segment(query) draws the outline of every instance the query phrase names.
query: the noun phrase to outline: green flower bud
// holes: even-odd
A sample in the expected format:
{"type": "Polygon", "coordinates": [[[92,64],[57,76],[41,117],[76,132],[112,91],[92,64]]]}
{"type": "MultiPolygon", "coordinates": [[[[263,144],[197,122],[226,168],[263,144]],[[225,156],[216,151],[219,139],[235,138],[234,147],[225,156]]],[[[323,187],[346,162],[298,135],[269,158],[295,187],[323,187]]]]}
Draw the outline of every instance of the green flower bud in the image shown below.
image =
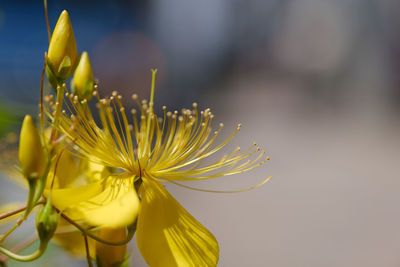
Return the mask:
{"type": "Polygon", "coordinates": [[[89,100],[92,96],[94,85],[94,79],[91,65],[88,54],[85,50],[81,55],[77,66],[75,70],[73,78],[71,82],[71,86],[73,93],[77,95],[80,100],[84,99],[89,100]]]}
{"type": "Polygon", "coordinates": [[[54,83],[50,80],[55,78],[60,83],[72,75],[78,55],[77,52],[77,48],[73,31],[70,19],[67,11],[65,9],[61,14],[59,18],[50,41],[48,52],[46,59],[48,67],[47,70],[47,75],[49,79],[50,83],[54,83]]]}
{"type": "Polygon", "coordinates": [[[46,204],[38,213],[36,219],[36,227],[39,238],[41,242],[46,243],[51,239],[57,227],[59,220],[59,215],[56,210],[52,207],[50,200],[48,200],[46,204]]]}
{"type": "Polygon", "coordinates": [[[26,115],[23,122],[20,134],[19,153],[19,160],[24,176],[30,179],[40,178],[42,176],[45,169],[45,156],[44,149],[41,142],[40,138],[39,133],[30,115],[26,115]]]}

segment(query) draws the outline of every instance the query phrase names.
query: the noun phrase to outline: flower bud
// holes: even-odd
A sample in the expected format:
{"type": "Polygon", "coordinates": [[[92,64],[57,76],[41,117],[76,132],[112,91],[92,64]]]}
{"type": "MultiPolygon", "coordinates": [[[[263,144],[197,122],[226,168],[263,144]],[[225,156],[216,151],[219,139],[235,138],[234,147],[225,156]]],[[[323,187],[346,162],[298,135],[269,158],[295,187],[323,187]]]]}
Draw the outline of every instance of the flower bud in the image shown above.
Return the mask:
{"type": "MultiPolygon", "coordinates": [[[[107,245],[100,242],[96,242],[96,256],[99,266],[121,266],[124,262],[126,258],[126,245],[116,246],[107,245]]],[[[126,228],[117,228],[113,229],[109,228],[101,228],[100,232],[100,236],[103,240],[115,242],[121,241],[126,239],[126,228]]]]}
{"type": "Polygon", "coordinates": [[[71,82],[71,86],[73,93],[77,95],[80,100],[84,99],[89,100],[92,96],[94,85],[94,79],[91,65],[88,54],[85,50],[81,55],[77,66],[75,70],[73,78],[71,82]]]}
{"type": "Polygon", "coordinates": [[[26,115],[23,122],[20,134],[19,153],[19,160],[24,176],[30,179],[40,178],[42,176],[45,169],[45,156],[44,149],[41,142],[40,138],[39,133],[30,115],[26,115]]]}
{"type": "Polygon", "coordinates": [[[51,239],[57,227],[59,220],[59,215],[56,210],[52,207],[50,200],[48,200],[46,204],[38,213],[36,219],[36,227],[39,238],[41,242],[46,243],[51,239]]]}
{"type": "Polygon", "coordinates": [[[59,82],[63,81],[72,75],[77,58],[77,49],[74,34],[68,13],[65,9],[61,14],[56,25],[52,36],[50,42],[47,57],[47,64],[49,68],[47,68],[47,75],[49,79],[56,78],[59,82]]]}

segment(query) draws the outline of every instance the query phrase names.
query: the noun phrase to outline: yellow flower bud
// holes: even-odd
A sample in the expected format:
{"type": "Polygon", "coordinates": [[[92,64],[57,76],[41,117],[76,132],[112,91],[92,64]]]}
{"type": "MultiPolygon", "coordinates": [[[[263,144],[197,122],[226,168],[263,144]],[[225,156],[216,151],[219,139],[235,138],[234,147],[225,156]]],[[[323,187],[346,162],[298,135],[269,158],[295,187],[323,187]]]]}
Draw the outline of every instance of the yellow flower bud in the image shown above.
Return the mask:
{"type": "Polygon", "coordinates": [[[43,174],[45,167],[45,155],[43,147],[40,138],[39,133],[30,115],[26,115],[23,122],[20,134],[19,153],[19,160],[22,170],[23,174],[29,179],[40,178],[43,174]]]}
{"type": "Polygon", "coordinates": [[[48,77],[52,75],[58,80],[64,80],[72,75],[77,58],[77,49],[74,35],[70,19],[67,11],[65,9],[61,14],[59,18],[51,38],[47,56],[47,63],[49,67],[48,72],[48,77]]]}
{"type": "Polygon", "coordinates": [[[94,79],[91,65],[88,54],[86,51],[81,54],[79,61],[74,73],[74,76],[71,82],[71,87],[74,94],[78,95],[79,99],[83,100],[84,99],[89,100],[92,96],[94,85],[94,79]]]}
{"type": "MultiPolygon", "coordinates": [[[[116,246],[107,245],[96,241],[96,257],[98,262],[100,263],[99,266],[109,267],[112,266],[119,266],[119,264],[123,263],[126,257],[126,245],[116,246]]],[[[125,228],[118,228],[114,229],[108,228],[101,228],[100,232],[100,236],[102,239],[107,241],[118,242],[126,239],[127,234],[125,228]]]]}

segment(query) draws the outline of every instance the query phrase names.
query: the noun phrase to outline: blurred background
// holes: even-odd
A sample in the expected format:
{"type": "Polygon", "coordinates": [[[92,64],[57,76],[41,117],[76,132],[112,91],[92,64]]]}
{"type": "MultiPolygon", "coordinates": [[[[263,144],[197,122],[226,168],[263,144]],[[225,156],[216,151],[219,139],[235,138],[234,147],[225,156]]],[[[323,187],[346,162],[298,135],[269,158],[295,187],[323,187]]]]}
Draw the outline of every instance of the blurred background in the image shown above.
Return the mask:
{"type": "MultiPolygon", "coordinates": [[[[270,162],[248,173],[192,185],[206,188],[231,190],[251,186],[272,175],[273,179],[264,186],[253,191],[230,195],[197,192],[169,186],[170,191],[188,211],[213,232],[220,244],[220,266],[252,266],[309,267],[400,266],[400,178],[400,75],[400,2],[395,0],[172,0],[123,1],[103,0],[90,1],[48,0],[50,22],[53,29],[61,10],[68,9],[79,51],[88,50],[101,93],[105,95],[116,89],[126,97],[126,106],[131,105],[129,95],[136,93],[143,98],[148,97],[152,68],[158,68],[156,107],[166,106],[171,110],[190,107],[192,102],[198,102],[202,109],[211,108],[218,122],[224,122],[226,137],[240,121],[244,126],[233,144],[245,147],[255,141],[271,156],[270,162]]],[[[23,116],[27,113],[36,114],[44,52],[49,48],[42,1],[2,0],[0,4],[0,135],[2,148],[16,139],[9,131],[18,132],[23,116]]],[[[55,244],[45,256],[29,266],[87,266],[84,260],[73,260],[55,244]]],[[[0,203],[25,199],[24,191],[5,179],[0,179],[0,203]]],[[[132,266],[146,266],[132,241],[132,266]]],[[[9,266],[23,266],[11,260],[9,266]]]]}

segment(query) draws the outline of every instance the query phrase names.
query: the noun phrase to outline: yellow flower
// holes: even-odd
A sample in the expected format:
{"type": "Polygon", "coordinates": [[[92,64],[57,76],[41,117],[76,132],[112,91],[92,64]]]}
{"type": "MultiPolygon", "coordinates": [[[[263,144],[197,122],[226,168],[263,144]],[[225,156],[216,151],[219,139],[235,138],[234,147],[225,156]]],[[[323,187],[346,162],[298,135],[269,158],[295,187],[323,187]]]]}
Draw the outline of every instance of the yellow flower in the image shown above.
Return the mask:
{"type": "MultiPolygon", "coordinates": [[[[133,125],[130,124],[122,103],[122,97],[115,92],[110,98],[100,99],[96,90],[94,94],[98,100],[98,107],[101,126],[97,125],[89,109],[87,100],[80,101],[77,96],[66,93],[68,112],[63,110],[58,129],[76,144],[78,156],[87,158],[96,163],[112,168],[113,172],[108,177],[95,180],[83,186],[60,189],[54,189],[52,195],[52,203],[71,218],[75,220],[82,220],[91,225],[107,228],[120,228],[137,221],[136,236],[138,248],[149,266],[216,266],[219,256],[219,247],[216,239],[208,230],[185,210],[166,190],[162,183],[170,183],[193,189],[197,189],[180,183],[184,181],[201,180],[225,176],[244,172],[262,164],[270,158],[262,159],[265,153],[254,144],[243,152],[238,148],[214,162],[201,164],[203,160],[207,159],[223,148],[240,131],[240,124],[229,137],[219,145],[213,145],[223,126],[221,123],[217,131],[212,131],[212,123],[214,116],[209,109],[199,112],[195,103],[192,110],[183,109],[179,115],[177,111],[170,113],[163,106],[163,116],[157,117],[153,110],[153,101],[155,72],[154,70],[150,102],[138,100],[137,95],[132,95],[140,110],[140,117],[135,110],[131,110],[133,125]]],[[[50,105],[49,116],[56,107],[50,105]]],[[[259,186],[267,180],[251,188],[259,186]]]]}

